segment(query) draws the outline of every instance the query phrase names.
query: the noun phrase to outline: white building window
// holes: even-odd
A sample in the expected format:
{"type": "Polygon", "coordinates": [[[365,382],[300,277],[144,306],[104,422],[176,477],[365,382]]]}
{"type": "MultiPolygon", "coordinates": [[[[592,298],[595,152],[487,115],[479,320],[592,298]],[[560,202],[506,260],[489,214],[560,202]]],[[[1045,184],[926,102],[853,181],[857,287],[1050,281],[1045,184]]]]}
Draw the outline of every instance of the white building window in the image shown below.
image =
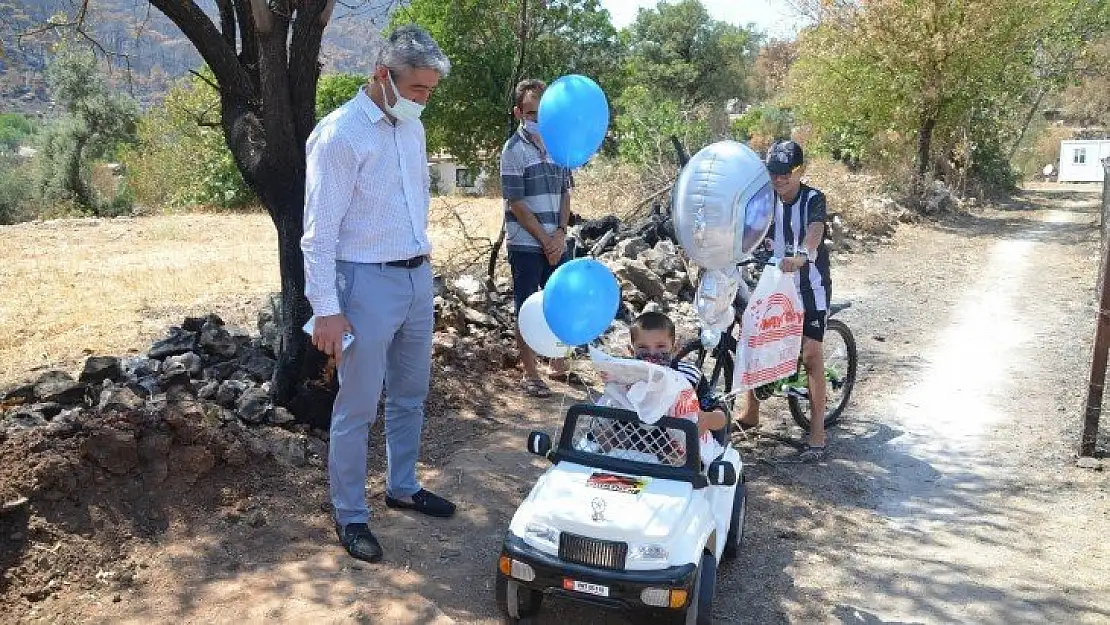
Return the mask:
{"type": "Polygon", "coordinates": [[[1086,148],[1082,147],[1078,148],[1073,148],[1073,159],[1072,163],[1075,165],[1082,165],[1086,164],[1086,148]]]}

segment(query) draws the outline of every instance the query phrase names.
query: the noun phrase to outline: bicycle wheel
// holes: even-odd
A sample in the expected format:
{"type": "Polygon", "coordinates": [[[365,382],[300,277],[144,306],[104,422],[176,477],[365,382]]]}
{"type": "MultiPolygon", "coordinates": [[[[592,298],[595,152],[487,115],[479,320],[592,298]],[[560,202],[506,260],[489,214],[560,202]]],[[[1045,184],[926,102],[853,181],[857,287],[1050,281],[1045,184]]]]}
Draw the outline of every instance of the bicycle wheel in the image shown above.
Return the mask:
{"type": "MultiPolygon", "coordinates": [[[[827,382],[825,427],[831,427],[838,422],[849,401],[856,377],[857,367],[857,349],[854,337],[846,324],[836,319],[829,319],[822,347],[827,382]]],[[[808,431],[810,418],[809,401],[791,394],[788,398],[789,409],[794,420],[799,426],[808,431]]]]}

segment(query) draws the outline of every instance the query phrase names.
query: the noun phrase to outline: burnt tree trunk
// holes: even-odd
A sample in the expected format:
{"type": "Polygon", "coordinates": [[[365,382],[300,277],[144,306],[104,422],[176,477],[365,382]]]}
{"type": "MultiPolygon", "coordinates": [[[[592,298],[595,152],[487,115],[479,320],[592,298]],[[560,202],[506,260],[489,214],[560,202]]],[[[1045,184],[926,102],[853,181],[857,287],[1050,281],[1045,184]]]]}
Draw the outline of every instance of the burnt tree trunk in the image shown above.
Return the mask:
{"type": "Polygon", "coordinates": [[[918,132],[918,138],[916,154],[916,174],[919,181],[923,181],[929,172],[932,135],[936,124],[936,118],[932,116],[925,116],[918,132]]]}
{"type": "Polygon", "coordinates": [[[302,328],[312,313],[304,294],[305,278],[300,242],[303,232],[305,173],[305,143],[315,124],[315,95],[319,72],[318,58],[323,31],[334,7],[334,0],[217,0],[220,28],[191,0],[149,0],[183,31],[215,74],[221,96],[221,120],[226,141],[241,173],[268,211],[278,235],[281,286],[280,337],[276,348],[278,361],[272,382],[274,401],[289,408],[299,421],[326,428],[337,387],[333,368],[325,356],[313,348],[302,328]]]}

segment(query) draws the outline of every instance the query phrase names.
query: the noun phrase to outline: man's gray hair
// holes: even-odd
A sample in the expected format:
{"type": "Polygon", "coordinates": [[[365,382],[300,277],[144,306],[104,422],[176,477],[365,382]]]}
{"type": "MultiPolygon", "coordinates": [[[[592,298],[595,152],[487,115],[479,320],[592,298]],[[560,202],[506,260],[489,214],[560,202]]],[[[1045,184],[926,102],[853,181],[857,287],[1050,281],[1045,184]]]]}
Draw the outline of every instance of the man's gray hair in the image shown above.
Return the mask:
{"type": "Polygon", "coordinates": [[[422,28],[413,23],[395,28],[381,49],[379,64],[392,70],[431,69],[435,70],[442,76],[447,76],[451,68],[450,61],[432,37],[422,28]]]}

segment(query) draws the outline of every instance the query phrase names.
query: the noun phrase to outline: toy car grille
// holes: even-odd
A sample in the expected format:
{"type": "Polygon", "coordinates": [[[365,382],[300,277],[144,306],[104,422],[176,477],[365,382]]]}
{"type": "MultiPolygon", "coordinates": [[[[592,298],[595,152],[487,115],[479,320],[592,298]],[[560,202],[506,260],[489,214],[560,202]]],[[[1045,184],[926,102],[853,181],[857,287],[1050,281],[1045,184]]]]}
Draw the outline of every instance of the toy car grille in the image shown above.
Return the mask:
{"type": "Polygon", "coordinates": [[[560,532],[559,557],[565,561],[607,569],[620,570],[624,568],[628,547],[627,543],[594,539],[566,532],[560,532]]]}
{"type": "Polygon", "coordinates": [[[646,463],[680,467],[686,464],[686,433],[681,430],[664,428],[643,423],[617,420],[605,417],[593,416],[579,419],[575,427],[572,447],[577,450],[646,463]]]}

